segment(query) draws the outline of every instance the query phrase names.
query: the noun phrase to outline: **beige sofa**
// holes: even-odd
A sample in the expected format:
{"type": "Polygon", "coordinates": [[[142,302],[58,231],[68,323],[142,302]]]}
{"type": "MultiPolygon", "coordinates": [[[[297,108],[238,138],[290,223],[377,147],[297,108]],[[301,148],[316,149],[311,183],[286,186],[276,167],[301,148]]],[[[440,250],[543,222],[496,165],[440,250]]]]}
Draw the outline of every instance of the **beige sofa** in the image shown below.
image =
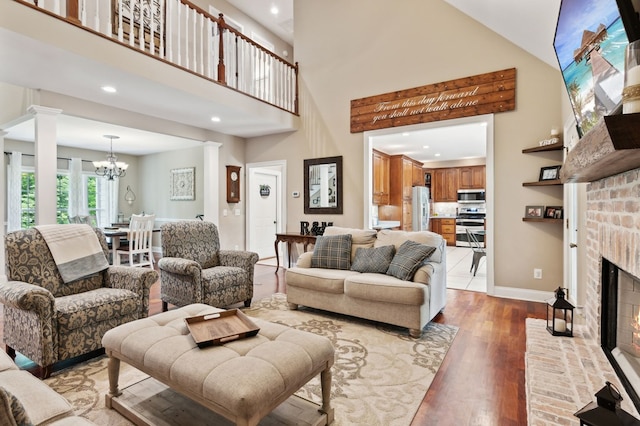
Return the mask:
{"type": "Polygon", "coordinates": [[[327,227],[324,236],[351,234],[351,260],[355,260],[358,248],[367,248],[393,245],[397,251],[405,241],[410,240],[429,246],[435,247],[435,251],[417,270],[409,282],[383,273],[358,272],[351,270],[312,267],[313,252],[306,252],[300,256],[296,265],[286,271],[287,301],[292,309],[296,309],[300,305],[358,317],[408,328],[411,337],[419,337],[424,326],[440,312],[444,309],[446,302],[446,241],[438,234],[426,231],[414,232],[383,230],[379,231],[354,229],[335,227],[327,227]]]}
{"type": "Polygon", "coordinates": [[[86,419],[73,415],[72,407],[66,399],[28,372],[19,369],[13,361],[4,351],[0,350],[0,425],[17,425],[26,424],[56,426],[87,426],[96,424],[86,419]]]}

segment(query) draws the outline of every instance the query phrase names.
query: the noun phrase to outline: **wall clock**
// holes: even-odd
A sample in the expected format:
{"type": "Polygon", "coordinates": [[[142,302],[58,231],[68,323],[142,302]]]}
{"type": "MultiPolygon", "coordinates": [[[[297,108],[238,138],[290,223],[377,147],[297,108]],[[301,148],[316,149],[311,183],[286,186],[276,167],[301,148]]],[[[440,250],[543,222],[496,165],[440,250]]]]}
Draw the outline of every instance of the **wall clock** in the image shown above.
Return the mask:
{"type": "Polygon", "coordinates": [[[240,200],[240,174],[241,166],[235,166],[227,165],[227,203],[238,203],[240,200]]]}

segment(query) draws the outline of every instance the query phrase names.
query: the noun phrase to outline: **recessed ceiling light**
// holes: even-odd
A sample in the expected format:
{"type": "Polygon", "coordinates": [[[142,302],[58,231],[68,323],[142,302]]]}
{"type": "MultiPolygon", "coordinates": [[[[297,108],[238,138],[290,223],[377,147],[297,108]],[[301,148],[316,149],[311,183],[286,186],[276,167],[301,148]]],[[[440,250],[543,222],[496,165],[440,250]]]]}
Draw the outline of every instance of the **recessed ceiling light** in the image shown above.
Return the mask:
{"type": "Polygon", "coordinates": [[[214,116],[211,119],[212,122],[219,122],[221,121],[220,117],[214,116]]]}
{"type": "Polygon", "coordinates": [[[435,157],[439,157],[441,154],[440,153],[436,153],[435,156],[435,157]]]}
{"type": "Polygon", "coordinates": [[[272,5],[270,10],[271,14],[276,15],[279,13],[279,9],[276,7],[278,6],[272,5]]]}
{"type": "Polygon", "coordinates": [[[408,132],[404,132],[403,131],[402,136],[408,136],[411,134],[408,132]]]}
{"type": "Polygon", "coordinates": [[[429,146],[428,145],[424,145],[423,148],[425,149],[429,149],[429,146]]]}
{"type": "Polygon", "coordinates": [[[111,93],[116,93],[117,91],[117,89],[115,87],[111,86],[102,86],[101,88],[104,92],[111,93]]]}

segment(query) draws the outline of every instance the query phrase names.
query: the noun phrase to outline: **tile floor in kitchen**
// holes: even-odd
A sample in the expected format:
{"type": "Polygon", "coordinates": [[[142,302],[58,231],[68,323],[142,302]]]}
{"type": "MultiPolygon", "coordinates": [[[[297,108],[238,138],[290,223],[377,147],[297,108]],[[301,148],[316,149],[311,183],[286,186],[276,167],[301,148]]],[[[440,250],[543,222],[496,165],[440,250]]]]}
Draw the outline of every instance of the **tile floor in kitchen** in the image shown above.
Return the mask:
{"type": "Polygon", "coordinates": [[[486,256],[481,258],[475,278],[470,270],[472,262],[473,252],[471,248],[465,247],[457,247],[447,246],[447,288],[482,292],[486,292],[487,287],[486,282],[486,256]]]}

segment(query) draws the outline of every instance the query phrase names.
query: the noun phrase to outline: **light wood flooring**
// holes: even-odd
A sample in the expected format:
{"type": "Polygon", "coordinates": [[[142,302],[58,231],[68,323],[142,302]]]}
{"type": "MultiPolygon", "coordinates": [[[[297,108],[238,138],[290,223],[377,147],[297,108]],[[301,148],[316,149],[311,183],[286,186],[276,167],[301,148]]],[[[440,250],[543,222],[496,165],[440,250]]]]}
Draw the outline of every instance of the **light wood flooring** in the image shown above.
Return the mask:
{"type": "MultiPolygon", "coordinates": [[[[545,318],[545,304],[490,297],[481,292],[464,290],[447,289],[448,302],[444,312],[435,318],[436,322],[458,326],[459,331],[444,361],[413,420],[412,425],[435,425],[518,426],[527,424],[524,354],[525,350],[525,317],[545,318]]],[[[276,274],[274,266],[258,264],[255,269],[254,300],[259,300],[274,293],[287,293],[283,267],[276,274]]],[[[150,298],[150,315],[161,312],[160,287],[159,282],[152,286],[150,298]]],[[[3,325],[0,321],[0,334],[3,325]]]]}

